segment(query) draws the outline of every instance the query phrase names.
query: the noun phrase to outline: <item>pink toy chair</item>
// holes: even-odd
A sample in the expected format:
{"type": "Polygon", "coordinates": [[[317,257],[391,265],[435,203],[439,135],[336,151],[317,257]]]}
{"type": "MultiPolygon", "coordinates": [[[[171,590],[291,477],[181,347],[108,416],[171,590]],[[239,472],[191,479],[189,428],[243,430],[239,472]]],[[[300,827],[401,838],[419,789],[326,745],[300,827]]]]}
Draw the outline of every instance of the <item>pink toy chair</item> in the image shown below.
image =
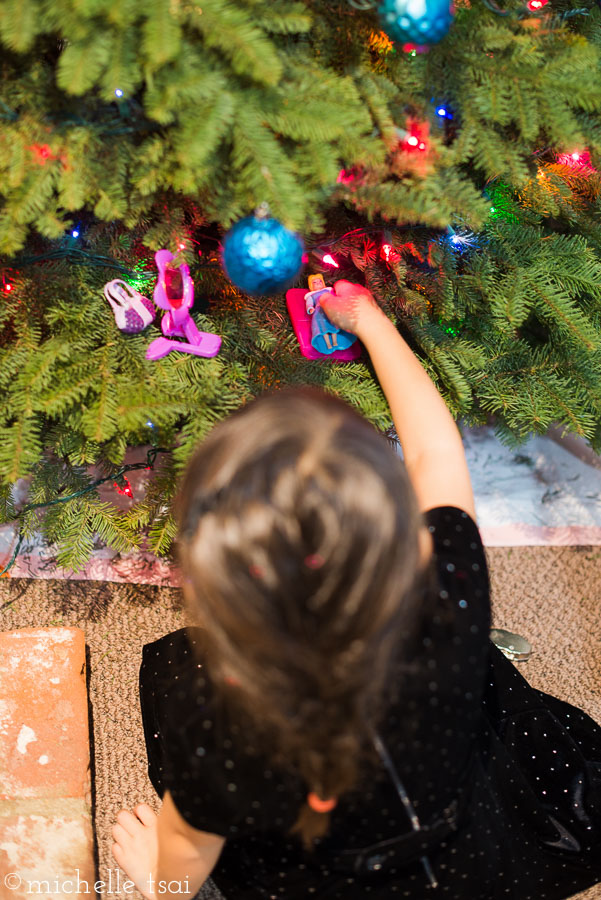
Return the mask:
{"type": "Polygon", "coordinates": [[[217,335],[199,331],[189,312],[194,300],[194,286],[187,264],[181,264],[178,269],[168,266],[176,258],[170,251],[163,249],[154,254],[158,272],[158,278],[154,293],[154,303],[166,312],[160,324],[164,337],[154,340],[147,349],[146,359],[158,359],[173,350],[208,357],[215,356],[219,351],[222,339],[217,335]],[[167,337],[181,337],[186,339],[187,343],[166,340],[167,337]]]}

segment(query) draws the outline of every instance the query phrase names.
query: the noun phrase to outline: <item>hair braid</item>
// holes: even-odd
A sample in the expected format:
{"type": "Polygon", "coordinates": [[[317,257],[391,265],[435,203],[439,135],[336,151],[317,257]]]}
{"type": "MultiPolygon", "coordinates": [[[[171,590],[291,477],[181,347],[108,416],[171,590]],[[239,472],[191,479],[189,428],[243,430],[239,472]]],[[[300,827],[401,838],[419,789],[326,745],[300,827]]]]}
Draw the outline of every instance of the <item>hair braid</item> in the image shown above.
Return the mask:
{"type": "MultiPolygon", "coordinates": [[[[423,520],[404,467],[382,436],[343,402],[314,389],[289,389],[259,398],[214,428],[190,461],[178,498],[181,567],[192,584],[187,601],[210,634],[212,675],[234,705],[254,723],[258,734],[270,735],[266,747],[273,760],[281,762],[303,777],[308,793],[324,800],[341,797],[356,785],[362,764],[370,753],[367,728],[376,723],[389,699],[392,669],[413,623],[421,585],[418,532],[423,520]],[[225,676],[234,676],[238,686],[232,693],[224,686],[225,676]]],[[[293,827],[307,847],[329,830],[330,812],[318,812],[305,802],[293,827]]]]}

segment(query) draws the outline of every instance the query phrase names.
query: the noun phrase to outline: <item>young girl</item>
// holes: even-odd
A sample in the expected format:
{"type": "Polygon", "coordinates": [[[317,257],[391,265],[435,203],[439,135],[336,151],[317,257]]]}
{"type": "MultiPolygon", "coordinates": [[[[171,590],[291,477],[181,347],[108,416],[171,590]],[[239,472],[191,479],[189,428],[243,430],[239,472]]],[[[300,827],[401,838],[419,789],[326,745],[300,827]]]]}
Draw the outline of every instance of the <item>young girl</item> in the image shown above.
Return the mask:
{"type": "Polygon", "coordinates": [[[256,399],[214,429],[189,463],[179,497],[179,548],[187,602],[197,626],[181,630],[143,648],[141,697],[151,782],[164,801],[158,818],[146,804],[119,813],[114,830],[113,856],[148,899],[194,897],[210,874],[227,900],[423,898],[433,895],[464,900],[565,898],[601,880],[601,730],[584,712],[531,688],[512,664],[490,642],[489,580],[462,443],[456,425],[425,370],[364,288],[341,281],[323,307],[332,322],[363,340],[387,398],[403,451],[403,463],[376,430],[341,401],[314,389],[288,389],[256,399]]]}

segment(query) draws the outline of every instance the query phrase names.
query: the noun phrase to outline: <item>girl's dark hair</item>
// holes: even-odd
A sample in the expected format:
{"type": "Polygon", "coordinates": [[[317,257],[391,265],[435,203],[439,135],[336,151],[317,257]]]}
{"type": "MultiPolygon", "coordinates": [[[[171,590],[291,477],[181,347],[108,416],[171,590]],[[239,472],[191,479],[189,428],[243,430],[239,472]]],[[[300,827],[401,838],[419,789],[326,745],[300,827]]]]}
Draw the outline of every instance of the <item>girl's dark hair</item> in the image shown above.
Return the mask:
{"type": "MultiPolygon", "coordinates": [[[[190,584],[188,604],[195,619],[207,629],[210,646],[209,672],[226,699],[229,695],[267,739],[272,760],[283,762],[304,779],[307,789],[322,798],[338,797],[356,786],[370,728],[377,723],[404,637],[410,632],[423,585],[417,533],[424,522],[403,463],[382,435],[344,402],[316,388],[287,388],[252,401],[215,427],[190,459],[177,500],[179,557],[183,575],[190,584]]],[[[328,830],[329,816],[304,805],[294,827],[308,847],[328,830]]]]}

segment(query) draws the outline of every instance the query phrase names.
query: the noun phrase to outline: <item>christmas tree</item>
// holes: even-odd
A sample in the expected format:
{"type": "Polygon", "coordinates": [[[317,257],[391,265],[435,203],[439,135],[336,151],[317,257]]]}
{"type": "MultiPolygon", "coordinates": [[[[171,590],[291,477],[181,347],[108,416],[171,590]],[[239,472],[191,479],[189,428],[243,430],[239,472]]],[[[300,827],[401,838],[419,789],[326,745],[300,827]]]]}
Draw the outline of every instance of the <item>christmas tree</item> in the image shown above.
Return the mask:
{"type": "Polygon", "coordinates": [[[171,504],[177,479],[194,448],[215,422],[265,389],[288,383],[315,383],[342,396],[383,431],[391,426],[388,411],[366,357],[345,364],[302,357],[281,291],[273,296],[248,296],[225,277],[219,247],[230,227],[266,202],[273,217],[306,240],[306,265],[294,284],[305,289],[311,272],[366,283],[420,358],[456,416],[473,425],[493,421],[501,440],[514,445],[557,421],[601,451],[601,238],[598,167],[601,163],[601,12],[593,0],[509,0],[502,10],[490,0],[458,0],[452,17],[448,3],[410,23],[402,0],[383,0],[380,11],[344,2],[269,0],[60,0],[6,0],[1,5],[0,155],[1,181],[0,512],[3,522],[18,518],[23,537],[38,528],[60,547],[60,564],[80,568],[90,554],[95,534],[118,551],[140,546],[145,535],[156,554],[168,554],[175,532],[171,504]],[[196,292],[192,318],[199,329],[222,336],[220,352],[210,360],[178,352],[157,360],[145,359],[148,343],[160,334],[159,318],[141,334],[121,333],[102,287],[118,277],[149,298],[156,278],[154,251],[166,247],[189,265],[196,292]],[[158,450],[146,497],[124,514],[100,499],[87,468],[94,463],[121,483],[125,449],[152,444],[158,450]],[[27,510],[15,509],[13,485],[21,477],[31,478],[27,510]]]}

